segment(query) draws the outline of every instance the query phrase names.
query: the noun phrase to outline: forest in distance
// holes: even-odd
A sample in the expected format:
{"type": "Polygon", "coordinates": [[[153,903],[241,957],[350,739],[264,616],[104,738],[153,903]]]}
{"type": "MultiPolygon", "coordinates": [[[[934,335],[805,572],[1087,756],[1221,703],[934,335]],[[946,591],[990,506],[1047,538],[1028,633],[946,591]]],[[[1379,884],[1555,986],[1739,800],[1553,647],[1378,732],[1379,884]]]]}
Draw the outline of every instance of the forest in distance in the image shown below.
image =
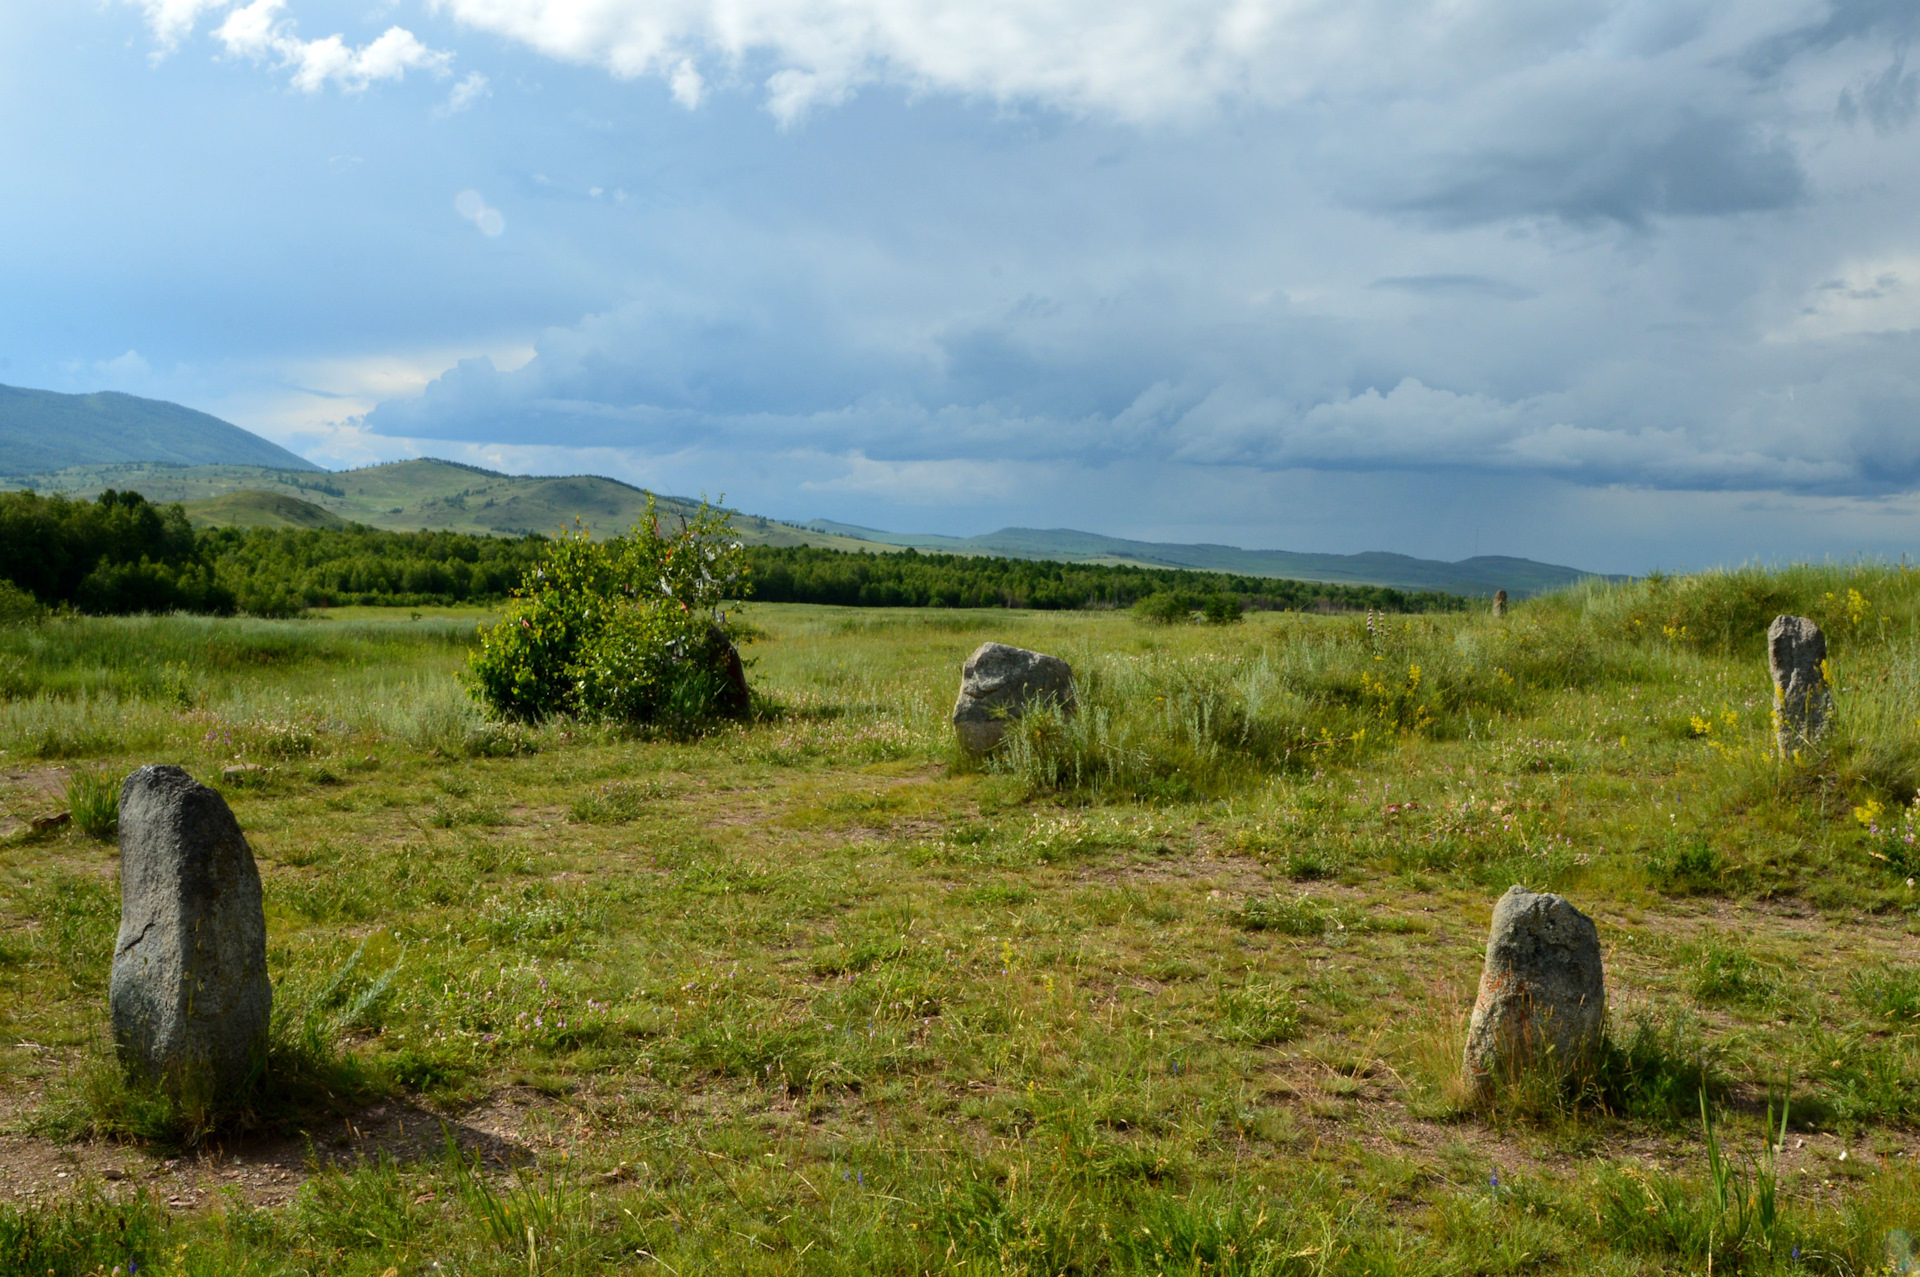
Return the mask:
{"type": "MultiPolygon", "coordinates": [[[[407,607],[491,604],[508,598],[528,569],[546,557],[552,541],[540,536],[508,538],[439,531],[397,532],[352,525],[342,528],[194,528],[180,505],[150,503],[140,493],[108,491],[89,501],[25,492],[0,493],[0,606],[13,615],[60,608],[98,615],[171,612],[292,616],[311,608],[370,605],[407,607]]],[[[761,601],[871,607],[996,607],[1043,610],[1119,609],[1153,600],[1161,617],[1205,609],[1216,618],[1243,610],[1443,612],[1467,609],[1474,601],[1453,594],[1196,571],[919,552],[859,553],[813,547],[750,546],[746,550],[752,597],[761,601]]]]}

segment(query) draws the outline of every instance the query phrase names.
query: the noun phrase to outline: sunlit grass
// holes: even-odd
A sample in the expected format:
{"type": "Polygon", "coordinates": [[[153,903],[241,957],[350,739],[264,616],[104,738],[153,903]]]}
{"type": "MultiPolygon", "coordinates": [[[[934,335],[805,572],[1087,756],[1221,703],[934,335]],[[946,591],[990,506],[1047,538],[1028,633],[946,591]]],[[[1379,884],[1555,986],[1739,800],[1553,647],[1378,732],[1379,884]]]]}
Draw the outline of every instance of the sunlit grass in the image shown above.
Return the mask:
{"type": "Polygon", "coordinates": [[[503,1092],[540,1096],[542,1165],[511,1181],[443,1158],[317,1175],[290,1208],[174,1216],[149,1201],[0,1209],[0,1266],[82,1273],[139,1258],[142,1272],[762,1272],[1345,1272],[1702,1270],[1719,1232],[1697,1110],[1704,1089],[1730,1155],[1757,1149],[1765,1097],[1792,1092],[1796,1137],[1887,1150],[1860,1179],[1792,1172],[1773,1249],[1715,1250],[1715,1270],[1815,1268],[1867,1272],[1916,1205],[1911,1177],[1894,1169],[1920,1090],[1910,946],[1916,894],[1885,850],[1911,796],[1919,587],[1895,570],[1843,567],[1589,588],[1517,606],[1509,618],[1251,615],[1237,627],[1148,627],[1123,614],[863,610],[749,605],[751,675],[768,713],[694,741],[648,741],[562,722],[509,731],[481,717],[459,681],[473,618],[368,614],[296,621],[74,620],[0,631],[0,748],[22,779],[4,800],[17,831],[0,851],[0,1032],[38,1046],[0,1060],[9,1092],[63,1133],[190,1142],[219,1123],[143,1107],[100,1072],[105,968],[117,916],[111,847],[77,829],[34,834],[25,822],[63,804],[103,829],[97,782],[146,761],[179,761],[226,792],[263,863],[273,974],[312,1078],[342,1062],[341,1090],[404,1094],[452,1117],[503,1092]],[[1455,1082],[1488,907],[1511,882],[1565,891],[1600,921],[1615,996],[1608,1057],[1590,1089],[1470,1109],[1455,1082]],[[987,638],[1064,655],[1078,671],[1081,712],[1023,723],[1002,755],[958,759],[947,722],[965,655],[987,638]],[[1825,618],[1840,697],[1830,750],[1790,763],[1773,757],[1768,676],[1750,624],[1775,606],[1825,618]]]}

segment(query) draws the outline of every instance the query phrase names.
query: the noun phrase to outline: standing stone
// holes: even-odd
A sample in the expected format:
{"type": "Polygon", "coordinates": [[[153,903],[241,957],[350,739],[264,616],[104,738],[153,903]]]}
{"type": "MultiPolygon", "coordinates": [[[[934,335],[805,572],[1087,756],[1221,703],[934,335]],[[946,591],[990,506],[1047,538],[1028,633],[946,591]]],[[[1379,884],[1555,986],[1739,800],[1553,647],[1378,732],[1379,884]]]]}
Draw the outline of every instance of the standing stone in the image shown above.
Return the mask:
{"type": "Polygon", "coordinates": [[[1606,1004],[1600,945],[1594,922],[1560,895],[1530,892],[1516,884],[1495,905],[1478,993],[1465,1048],[1464,1075],[1475,1098],[1488,1098],[1498,1081],[1512,1081],[1537,1068],[1560,1076],[1583,1072],[1593,1064],[1604,1035],[1606,1004]]]}
{"type": "Polygon", "coordinates": [[[112,964],[110,999],[112,1027],[120,1057],[130,1072],[209,1098],[240,1085],[265,1058],[272,995],[266,967],[262,883],[251,851],[224,798],[174,766],[144,766],[127,778],[120,797],[122,919],[112,964]]]}
{"type": "Polygon", "coordinates": [[[1076,708],[1072,674],[1069,664],[1060,658],[988,641],[975,650],[964,663],[960,693],[953,712],[953,722],[962,746],[973,753],[985,753],[1001,741],[1009,719],[1019,717],[1031,704],[1052,703],[1068,714],[1076,708]]]}
{"type": "Polygon", "coordinates": [[[1498,589],[1494,595],[1492,605],[1492,615],[1496,617],[1503,617],[1507,614],[1508,598],[1507,592],[1503,589],[1498,589]]]}
{"type": "Polygon", "coordinates": [[[1824,636],[1816,624],[1809,618],[1781,615],[1767,629],[1769,664],[1775,690],[1775,724],[1778,750],[1782,757],[1790,757],[1798,750],[1817,741],[1824,733],[1832,702],[1825,666],[1827,652],[1824,636]]]}
{"type": "Polygon", "coordinates": [[[709,642],[714,658],[715,669],[721,680],[719,692],[715,699],[715,707],[724,717],[744,718],[751,712],[751,693],[746,677],[743,661],[736,647],[718,626],[712,626],[709,631],[709,642]]]}

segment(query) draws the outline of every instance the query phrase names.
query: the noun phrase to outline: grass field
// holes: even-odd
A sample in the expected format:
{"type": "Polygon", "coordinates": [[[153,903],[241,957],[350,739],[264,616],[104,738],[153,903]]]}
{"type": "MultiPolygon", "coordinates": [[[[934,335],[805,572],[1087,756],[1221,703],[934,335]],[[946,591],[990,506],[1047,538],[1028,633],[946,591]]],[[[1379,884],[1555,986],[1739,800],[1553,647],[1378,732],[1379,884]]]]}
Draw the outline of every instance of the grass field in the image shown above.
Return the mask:
{"type": "Polygon", "coordinates": [[[750,605],[762,720],[689,741],[639,739],[583,724],[489,725],[458,685],[476,614],[347,612],[295,621],[98,618],[0,632],[0,1117],[0,1273],[157,1273],[1032,1273],[1201,1274],[1899,1271],[1920,1214],[1920,985],[1908,803],[1920,781],[1920,578],[1864,565],[1598,586],[1520,604],[1508,618],[1255,615],[1239,626],[1152,628],[1117,613],[910,612],[750,605]],[[105,1051],[105,983],[118,910],[105,784],[146,761],[176,761],[226,792],[262,864],[283,1089],[213,1128],[119,1084],[105,1051]],[[1520,1092],[1471,1110],[1455,1080],[1492,902],[1512,882],[1564,892],[1599,922],[1614,1018],[1601,1078],[1582,1096],[1520,1092]],[[953,756],[946,723],[963,657],[986,638],[1057,652],[1076,666],[1082,713],[1027,721],[1003,756],[978,767],[953,756]],[[1839,711],[1829,750],[1776,761],[1761,633],[1775,611],[1811,614],[1828,630],[1839,711]],[[30,821],[70,807],[71,822],[35,833],[30,821]]]}

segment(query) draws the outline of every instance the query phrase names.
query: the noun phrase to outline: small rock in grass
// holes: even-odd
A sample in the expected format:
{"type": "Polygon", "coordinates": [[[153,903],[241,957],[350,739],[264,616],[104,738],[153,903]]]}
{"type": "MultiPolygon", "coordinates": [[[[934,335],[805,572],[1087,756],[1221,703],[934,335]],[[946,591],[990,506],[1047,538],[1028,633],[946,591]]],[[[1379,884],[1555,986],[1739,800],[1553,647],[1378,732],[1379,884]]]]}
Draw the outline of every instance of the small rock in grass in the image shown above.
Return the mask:
{"type": "Polygon", "coordinates": [[[175,766],[145,766],[128,776],[120,797],[122,919],[112,963],[110,998],[112,1028],[120,1057],[131,1073],[157,1080],[176,1092],[213,1098],[245,1081],[264,1058],[272,998],[266,965],[262,885],[253,855],[225,799],[175,766]]]}
{"type": "Polygon", "coordinates": [[[1782,757],[1791,757],[1796,751],[1817,741],[1823,735],[1833,702],[1826,672],[1826,642],[1818,626],[1810,618],[1781,615],[1770,624],[1767,635],[1769,664],[1775,690],[1775,725],[1778,751],[1782,757]]]}
{"type": "Polygon", "coordinates": [[[962,746],[972,753],[984,753],[995,747],[1004,735],[1008,719],[1017,718],[1035,703],[1052,703],[1068,714],[1076,708],[1072,672],[1066,660],[1004,644],[988,642],[976,649],[964,663],[961,690],[951,718],[962,746]]]}
{"type": "Polygon", "coordinates": [[[1598,930],[1592,920],[1558,894],[1529,892],[1516,884],[1495,905],[1477,999],[1472,1013],[1464,1059],[1464,1076],[1475,1099],[1489,1098],[1498,1082],[1511,1083],[1539,1069],[1561,1077],[1590,1070],[1602,1043],[1607,1008],[1598,930]]]}

